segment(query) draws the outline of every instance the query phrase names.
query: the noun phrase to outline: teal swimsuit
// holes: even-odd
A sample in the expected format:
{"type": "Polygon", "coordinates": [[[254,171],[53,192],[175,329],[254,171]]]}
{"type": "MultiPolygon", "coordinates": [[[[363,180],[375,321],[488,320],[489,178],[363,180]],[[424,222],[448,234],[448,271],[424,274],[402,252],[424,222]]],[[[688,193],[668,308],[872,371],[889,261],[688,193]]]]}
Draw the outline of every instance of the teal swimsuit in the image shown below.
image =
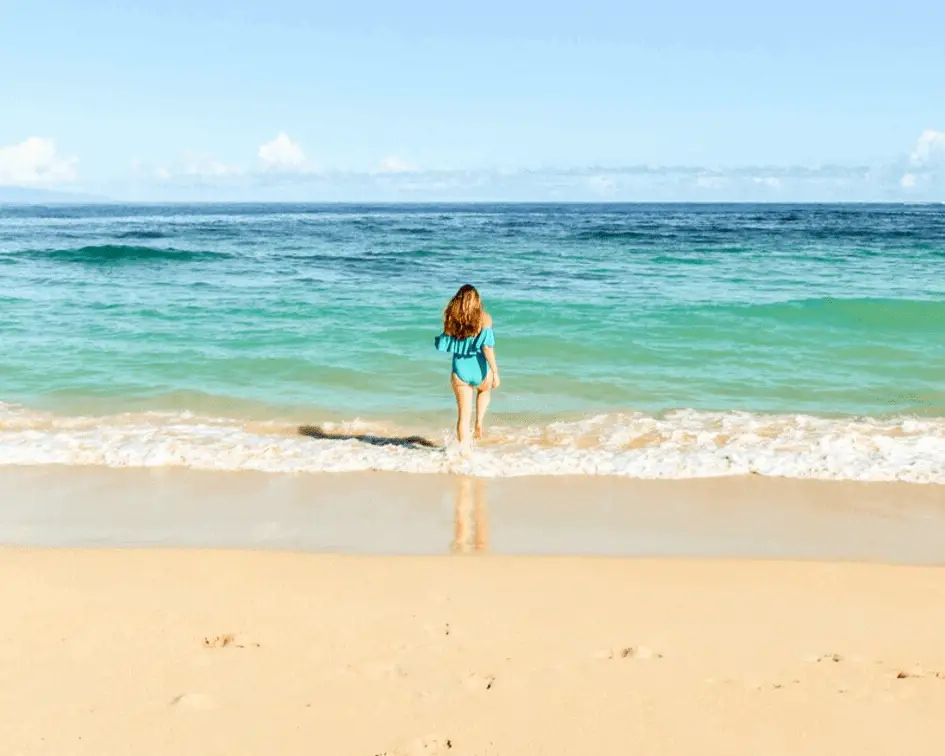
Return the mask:
{"type": "Polygon", "coordinates": [[[491,327],[485,327],[477,335],[463,339],[457,339],[444,333],[435,338],[436,349],[441,352],[453,353],[452,371],[459,379],[473,387],[478,387],[487,377],[489,370],[488,363],[483,353],[483,347],[495,347],[495,337],[491,327]]]}

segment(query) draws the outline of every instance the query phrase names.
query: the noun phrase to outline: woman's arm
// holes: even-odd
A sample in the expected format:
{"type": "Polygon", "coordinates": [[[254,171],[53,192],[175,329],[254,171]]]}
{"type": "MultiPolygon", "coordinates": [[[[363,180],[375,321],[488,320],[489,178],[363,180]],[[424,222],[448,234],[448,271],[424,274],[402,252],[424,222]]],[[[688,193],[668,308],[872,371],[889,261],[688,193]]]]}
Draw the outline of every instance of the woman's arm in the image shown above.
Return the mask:
{"type": "Polygon", "coordinates": [[[495,355],[495,349],[492,347],[483,347],[483,354],[487,360],[492,378],[492,388],[499,388],[500,382],[498,367],[495,355]]]}
{"type": "MultiPolygon", "coordinates": [[[[495,355],[495,351],[494,347],[484,346],[482,350],[489,366],[492,379],[492,388],[498,388],[500,384],[499,372],[495,355]]],[[[481,326],[483,328],[493,328],[493,319],[487,312],[483,312],[481,326]]]]}

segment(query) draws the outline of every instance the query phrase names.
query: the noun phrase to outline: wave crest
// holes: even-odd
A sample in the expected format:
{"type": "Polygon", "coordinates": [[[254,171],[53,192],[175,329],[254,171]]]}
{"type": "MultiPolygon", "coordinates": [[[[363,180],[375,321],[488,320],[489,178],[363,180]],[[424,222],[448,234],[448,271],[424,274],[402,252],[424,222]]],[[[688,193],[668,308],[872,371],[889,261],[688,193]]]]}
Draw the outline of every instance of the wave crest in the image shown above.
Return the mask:
{"type": "Polygon", "coordinates": [[[747,413],[711,413],[686,410],[659,417],[634,413],[601,415],[574,421],[516,427],[496,426],[470,457],[457,456],[450,440],[452,429],[443,428],[419,438],[383,422],[328,423],[301,436],[297,425],[275,422],[244,422],[185,413],[132,413],[101,418],[51,415],[0,403],[0,465],[100,465],[114,467],[181,467],[225,471],[251,470],[277,472],[398,471],[408,473],[461,473],[492,477],[543,475],[599,475],[644,478],[684,478],[755,474],[780,477],[872,481],[901,481],[945,484],[945,418],[850,419],[795,415],[766,416],[747,413]],[[442,447],[426,438],[442,439],[442,447]]]}
{"type": "Polygon", "coordinates": [[[11,255],[18,260],[23,258],[82,264],[129,264],[153,262],[187,262],[208,261],[229,257],[226,253],[206,250],[192,250],[131,245],[96,245],[84,247],[43,250],[30,250],[11,255]]]}

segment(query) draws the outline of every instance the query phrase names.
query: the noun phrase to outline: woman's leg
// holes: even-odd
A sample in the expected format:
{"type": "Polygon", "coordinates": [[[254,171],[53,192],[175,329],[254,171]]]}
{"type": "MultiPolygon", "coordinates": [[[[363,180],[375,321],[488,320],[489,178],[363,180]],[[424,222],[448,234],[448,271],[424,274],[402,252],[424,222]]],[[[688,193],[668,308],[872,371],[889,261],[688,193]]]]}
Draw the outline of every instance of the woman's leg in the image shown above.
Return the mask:
{"type": "Polygon", "coordinates": [[[490,402],[492,385],[491,376],[487,375],[485,380],[478,388],[478,392],[476,398],[476,421],[474,435],[475,439],[481,439],[484,423],[484,418],[490,402]]]}
{"type": "Polygon", "coordinates": [[[454,373],[451,377],[451,384],[456,398],[458,415],[457,426],[457,438],[461,444],[468,444],[469,426],[472,412],[473,392],[473,388],[461,380],[454,373]]]}

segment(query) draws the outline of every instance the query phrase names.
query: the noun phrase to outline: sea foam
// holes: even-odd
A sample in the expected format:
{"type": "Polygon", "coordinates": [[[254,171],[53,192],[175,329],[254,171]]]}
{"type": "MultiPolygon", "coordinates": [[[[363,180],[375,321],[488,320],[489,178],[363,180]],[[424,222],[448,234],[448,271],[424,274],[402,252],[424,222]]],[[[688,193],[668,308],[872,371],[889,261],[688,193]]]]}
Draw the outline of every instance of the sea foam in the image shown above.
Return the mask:
{"type": "Polygon", "coordinates": [[[323,426],[328,432],[349,438],[313,438],[300,434],[297,426],[279,422],[262,423],[184,413],[137,413],[98,417],[65,416],[38,412],[20,406],[0,404],[0,465],[96,465],[112,467],[180,467],[222,471],[315,472],[394,471],[410,473],[464,473],[490,477],[538,475],[604,475],[641,478],[685,478],[751,474],[816,479],[945,483],[945,418],[828,418],[805,415],[767,415],[679,411],[656,417],[637,413],[609,414],[539,425],[491,427],[488,439],[476,445],[470,455],[460,454],[449,440],[451,431],[445,427],[426,434],[436,446],[389,442],[413,433],[384,423],[359,420],[323,426]]]}

